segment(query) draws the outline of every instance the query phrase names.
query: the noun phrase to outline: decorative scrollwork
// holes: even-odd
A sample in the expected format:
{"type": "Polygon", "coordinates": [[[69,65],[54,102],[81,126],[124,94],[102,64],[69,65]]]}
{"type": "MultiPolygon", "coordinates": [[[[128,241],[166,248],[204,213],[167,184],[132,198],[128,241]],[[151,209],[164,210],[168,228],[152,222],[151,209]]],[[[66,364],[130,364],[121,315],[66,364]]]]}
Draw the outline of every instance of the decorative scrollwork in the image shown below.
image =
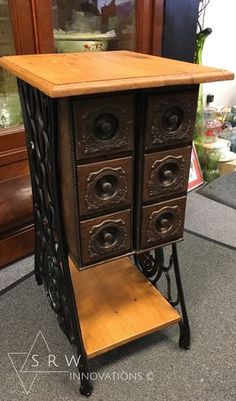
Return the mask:
{"type": "Polygon", "coordinates": [[[111,168],[107,167],[109,168],[104,168],[96,172],[90,174],[87,180],[88,184],[87,189],[86,201],[88,205],[89,210],[97,209],[104,206],[114,204],[119,204],[126,201],[127,199],[128,188],[127,183],[127,176],[125,170],[120,167],[116,168],[111,168]]]}
{"type": "Polygon", "coordinates": [[[170,256],[168,265],[165,265],[164,256],[164,252],[163,248],[158,248],[152,251],[145,252],[134,256],[135,263],[148,280],[151,281],[154,286],[156,286],[160,279],[164,276],[166,280],[166,298],[171,305],[174,306],[178,305],[180,301],[178,293],[176,298],[173,298],[172,291],[172,285],[171,281],[170,272],[173,266],[173,255],[170,256]]]}
{"type": "Polygon", "coordinates": [[[178,231],[182,224],[182,221],[180,215],[180,208],[177,206],[166,206],[161,209],[153,212],[149,218],[149,228],[147,234],[147,242],[155,242],[161,238],[163,240],[172,236],[178,231]]]}
{"type": "Polygon", "coordinates": [[[108,106],[101,106],[88,110],[82,115],[83,125],[81,128],[82,130],[82,144],[85,154],[95,153],[106,150],[110,150],[118,148],[124,148],[128,143],[128,138],[130,127],[132,124],[132,120],[127,120],[126,109],[120,104],[112,104],[108,106]],[[112,135],[104,135],[104,141],[96,134],[98,129],[97,125],[100,121],[99,119],[104,115],[104,122],[101,126],[103,127],[105,134],[110,129],[112,135]],[[111,117],[117,121],[117,125],[114,124],[111,117]]]}
{"type": "Polygon", "coordinates": [[[127,238],[127,232],[124,221],[120,219],[121,220],[114,220],[106,221],[100,224],[101,225],[94,226],[90,232],[90,238],[88,250],[89,256],[91,258],[97,257],[106,253],[111,253],[115,251],[119,251],[123,247],[126,242],[127,238]]]}
{"type": "Polygon", "coordinates": [[[56,144],[54,142],[54,130],[55,112],[53,100],[50,99],[42,93],[24,82],[19,81],[19,85],[26,128],[27,142],[33,189],[34,218],[35,222],[35,273],[38,282],[43,281],[52,307],[57,315],[61,326],[68,336],[71,337],[69,312],[67,310],[67,304],[64,285],[64,266],[62,245],[60,241],[60,234],[59,219],[57,205],[57,191],[55,187],[55,164],[54,153],[56,144]]]}
{"type": "Polygon", "coordinates": [[[195,100],[194,103],[186,97],[181,99],[177,96],[176,98],[166,95],[160,103],[158,102],[155,108],[153,109],[152,114],[151,132],[152,144],[158,144],[171,143],[185,139],[191,138],[192,132],[192,128],[194,123],[193,110],[195,110],[195,100]]]}
{"type": "Polygon", "coordinates": [[[184,185],[186,180],[185,161],[183,156],[172,156],[170,155],[160,160],[156,160],[150,169],[152,170],[149,182],[148,181],[149,195],[152,196],[157,196],[164,193],[169,193],[173,191],[180,191],[184,185]]]}

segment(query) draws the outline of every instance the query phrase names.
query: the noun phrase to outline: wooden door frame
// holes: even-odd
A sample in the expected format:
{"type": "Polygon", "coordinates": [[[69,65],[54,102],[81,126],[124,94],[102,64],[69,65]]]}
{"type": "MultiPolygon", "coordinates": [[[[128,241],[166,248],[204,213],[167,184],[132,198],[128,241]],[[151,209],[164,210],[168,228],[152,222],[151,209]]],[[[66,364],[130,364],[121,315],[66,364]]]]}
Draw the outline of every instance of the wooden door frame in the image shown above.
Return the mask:
{"type": "Polygon", "coordinates": [[[164,6],[165,0],[137,0],[136,26],[136,51],[149,54],[161,55],[162,53],[163,32],[164,10],[164,6]]]}
{"type": "Polygon", "coordinates": [[[15,45],[16,54],[22,54],[53,53],[54,51],[53,26],[50,0],[8,0],[11,22],[15,45]]]}

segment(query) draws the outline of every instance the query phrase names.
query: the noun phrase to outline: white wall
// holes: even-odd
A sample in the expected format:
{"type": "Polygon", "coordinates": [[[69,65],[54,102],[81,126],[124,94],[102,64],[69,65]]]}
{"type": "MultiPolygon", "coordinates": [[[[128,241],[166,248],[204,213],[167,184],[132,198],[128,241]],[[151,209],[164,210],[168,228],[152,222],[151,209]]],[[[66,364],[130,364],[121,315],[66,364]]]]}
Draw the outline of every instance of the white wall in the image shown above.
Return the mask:
{"type": "MultiPolygon", "coordinates": [[[[206,40],[203,53],[203,65],[213,66],[230,70],[236,74],[236,0],[211,0],[206,10],[204,28],[210,27],[213,31],[211,35],[206,40]]],[[[229,106],[236,105],[236,80],[209,84],[205,84],[203,89],[205,94],[212,92],[215,96],[214,105],[224,105],[229,106]]]]}

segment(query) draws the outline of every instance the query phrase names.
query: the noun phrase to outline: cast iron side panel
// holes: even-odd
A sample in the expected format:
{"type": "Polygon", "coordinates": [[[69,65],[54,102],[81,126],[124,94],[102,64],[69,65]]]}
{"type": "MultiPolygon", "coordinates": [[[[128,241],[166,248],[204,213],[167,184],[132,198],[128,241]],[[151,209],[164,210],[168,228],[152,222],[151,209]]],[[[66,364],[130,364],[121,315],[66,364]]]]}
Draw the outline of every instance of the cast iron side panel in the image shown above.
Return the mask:
{"type": "Polygon", "coordinates": [[[56,102],[39,91],[22,81],[18,80],[19,89],[26,132],[28,153],[30,165],[33,195],[35,227],[35,273],[38,284],[43,282],[52,307],[57,315],[60,325],[75,348],[77,354],[80,358],[79,370],[81,375],[81,393],[87,395],[91,393],[91,384],[88,377],[88,364],[86,354],[84,349],[80,326],[76,310],[72,284],[68,264],[68,253],[65,247],[65,243],[60,204],[59,193],[58,153],[57,122],[56,102]]]}

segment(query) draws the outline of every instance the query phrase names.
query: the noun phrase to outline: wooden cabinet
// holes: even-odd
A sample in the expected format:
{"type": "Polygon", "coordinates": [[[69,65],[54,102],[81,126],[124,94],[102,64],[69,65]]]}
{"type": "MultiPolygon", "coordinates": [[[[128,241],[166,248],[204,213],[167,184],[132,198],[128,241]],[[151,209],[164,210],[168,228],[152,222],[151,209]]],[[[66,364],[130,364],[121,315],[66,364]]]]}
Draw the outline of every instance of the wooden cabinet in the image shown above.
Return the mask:
{"type": "Polygon", "coordinates": [[[89,396],[92,390],[88,372],[88,359],[106,352],[128,342],[173,324],[180,323],[180,347],[186,349],[190,348],[190,332],[180,275],[176,244],[183,236],[187,186],[193,125],[196,108],[198,84],[215,79],[232,79],[234,75],[226,71],[126,51],[114,51],[106,53],[37,55],[17,57],[4,57],[0,63],[18,76],[23,113],[26,129],[33,190],[36,237],[35,262],[35,274],[38,284],[44,283],[48,297],[62,327],[80,357],[81,394],[89,396]],[[154,287],[162,275],[166,278],[167,285],[166,298],[154,287]],[[172,254],[168,264],[164,263],[163,248],[169,243],[172,247],[172,254]],[[177,292],[173,300],[170,271],[173,266],[177,292]],[[91,69],[99,62],[95,75],[91,69]],[[174,307],[180,304],[181,315],[174,307]]]}

